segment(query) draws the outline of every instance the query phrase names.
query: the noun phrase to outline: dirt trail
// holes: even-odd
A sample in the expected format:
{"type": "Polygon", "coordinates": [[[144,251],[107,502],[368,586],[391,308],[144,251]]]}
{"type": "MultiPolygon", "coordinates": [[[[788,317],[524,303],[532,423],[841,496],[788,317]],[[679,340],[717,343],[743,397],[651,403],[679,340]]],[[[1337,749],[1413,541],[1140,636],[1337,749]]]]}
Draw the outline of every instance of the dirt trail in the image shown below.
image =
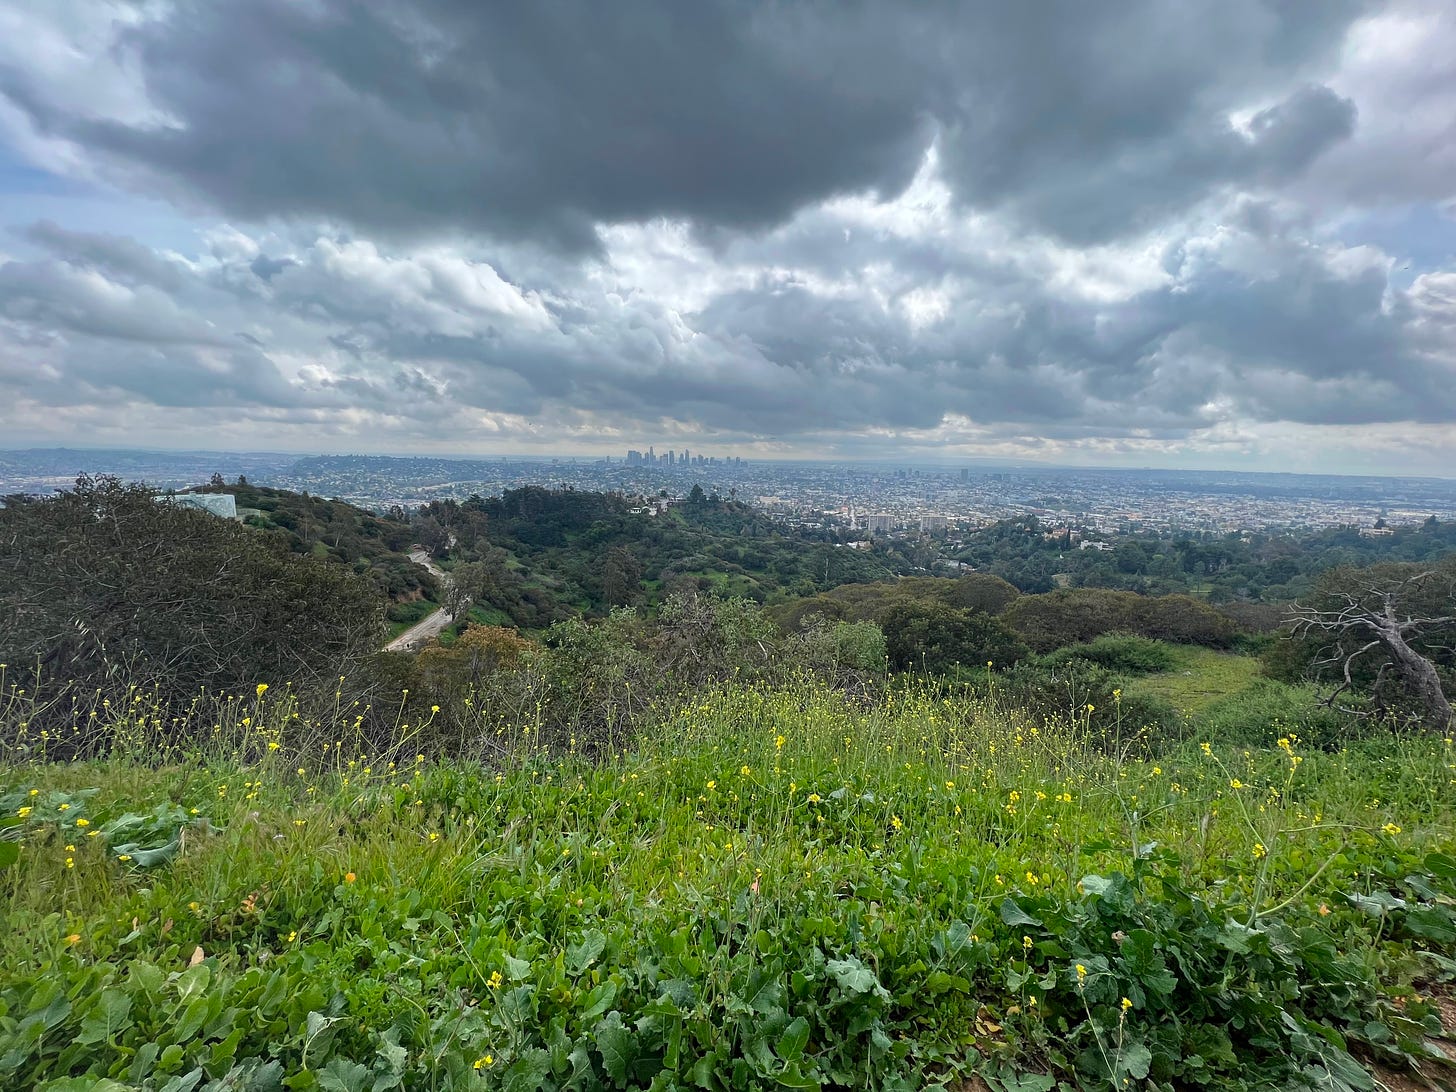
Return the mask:
{"type": "MultiPolygon", "coordinates": [[[[384,646],[385,651],[395,652],[412,651],[438,635],[454,618],[441,607],[409,628],[384,646]]],[[[410,559],[423,567],[439,580],[443,589],[448,586],[448,575],[431,561],[427,552],[419,547],[409,550],[410,559]]]]}

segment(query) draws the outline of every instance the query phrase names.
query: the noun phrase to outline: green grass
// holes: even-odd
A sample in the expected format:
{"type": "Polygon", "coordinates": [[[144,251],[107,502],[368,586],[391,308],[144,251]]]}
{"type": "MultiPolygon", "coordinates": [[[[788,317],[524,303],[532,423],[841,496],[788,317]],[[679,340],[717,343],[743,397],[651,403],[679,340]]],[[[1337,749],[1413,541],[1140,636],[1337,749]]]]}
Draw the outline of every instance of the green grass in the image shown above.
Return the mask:
{"type": "MultiPolygon", "coordinates": [[[[1420,997],[1433,977],[1456,970],[1456,858],[1456,753],[1440,739],[1388,740],[1331,753],[1190,746],[1143,763],[1114,763],[1080,725],[1032,724],[994,703],[915,686],[866,704],[809,685],[780,692],[724,691],[662,716],[630,751],[589,760],[538,750],[530,726],[451,725],[463,740],[489,734],[493,764],[416,759],[407,725],[392,752],[364,753],[349,734],[350,711],[314,722],[276,690],[235,699],[202,748],[167,747],[165,719],[141,701],[97,718],[123,745],[109,763],[16,762],[0,768],[0,808],[18,821],[19,858],[0,878],[0,1085],[21,1088],[288,1088],[292,1089],[913,1087],[980,1073],[997,1088],[1109,1087],[1369,1087],[1347,1050],[1397,1061],[1439,1026],[1420,997]]],[[[13,699],[6,739],[20,731],[13,699]]]]}
{"type": "Polygon", "coordinates": [[[474,624],[480,625],[507,626],[511,625],[509,616],[498,608],[476,603],[471,606],[468,613],[468,619],[474,624]]]}
{"type": "Polygon", "coordinates": [[[1170,671],[1131,680],[1127,688],[1130,694],[1141,694],[1161,698],[1185,715],[1194,715],[1214,702],[1245,689],[1260,676],[1260,666],[1258,658],[1193,646],[1175,645],[1169,647],[1177,657],[1177,665],[1170,671]]]}
{"type": "Polygon", "coordinates": [[[392,604],[389,608],[386,625],[388,639],[392,640],[440,608],[437,603],[424,599],[392,604]]]}

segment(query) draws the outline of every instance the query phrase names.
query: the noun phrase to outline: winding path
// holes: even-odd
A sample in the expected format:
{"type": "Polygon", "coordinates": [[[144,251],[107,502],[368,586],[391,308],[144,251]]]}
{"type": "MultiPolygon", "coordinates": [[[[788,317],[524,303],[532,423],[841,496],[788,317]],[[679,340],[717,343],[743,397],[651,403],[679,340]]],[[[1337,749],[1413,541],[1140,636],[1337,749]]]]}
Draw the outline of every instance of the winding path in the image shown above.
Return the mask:
{"type": "MultiPolygon", "coordinates": [[[[434,638],[453,621],[453,617],[443,608],[439,608],[386,644],[383,650],[391,652],[404,652],[413,651],[426,642],[434,638]]],[[[448,585],[448,575],[431,561],[427,552],[423,548],[415,547],[407,553],[410,559],[423,567],[438,579],[443,589],[448,585]]]]}

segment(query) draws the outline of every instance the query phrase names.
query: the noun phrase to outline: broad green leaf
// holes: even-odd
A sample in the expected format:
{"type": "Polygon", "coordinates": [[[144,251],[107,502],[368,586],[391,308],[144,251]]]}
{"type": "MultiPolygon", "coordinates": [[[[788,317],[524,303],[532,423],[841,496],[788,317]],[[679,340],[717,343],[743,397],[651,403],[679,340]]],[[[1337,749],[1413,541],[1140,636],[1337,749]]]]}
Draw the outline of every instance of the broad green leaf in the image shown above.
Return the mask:
{"type": "Polygon", "coordinates": [[[1014,899],[1007,897],[1002,900],[999,910],[1001,918],[1007,925],[1016,926],[1042,926],[1042,921],[1023,910],[1014,899]]]}
{"type": "Polygon", "coordinates": [[[602,932],[593,930],[584,934],[580,942],[568,948],[565,963],[567,971],[574,975],[579,975],[599,959],[605,950],[606,938],[602,932]]]}
{"type": "Polygon", "coordinates": [[[965,994],[970,992],[970,983],[968,979],[959,975],[954,975],[941,971],[933,971],[927,978],[925,984],[926,992],[932,996],[954,991],[965,994]]]}
{"type": "Polygon", "coordinates": [[[822,1086],[823,1081],[817,1074],[811,1071],[807,1072],[800,1063],[794,1062],[786,1066],[783,1072],[777,1075],[775,1079],[777,1084],[783,1087],[795,1089],[816,1089],[822,1086]]]}
{"type": "Polygon", "coordinates": [[[1456,880],[1456,858],[1441,852],[1431,852],[1424,859],[1424,868],[1433,875],[1448,880],[1456,880]]]}
{"type": "Polygon", "coordinates": [[[1119,1054],[1118,1066],[1122,1074],[1137,1080],[1141,1080],[1147,1077],[1152,1059],[1151,1050],[1144,1044],[1138,1043],[1123,1046],[1119,1054]]]}
{"type": "Polygon", "coordinates": [[[796,1017],[788,1025],[779,1039],[776,1048],[777,1055],[786,1062],[793,1062],[801,1059],[809,1038],[810,1028],[806,1018],[796,1017]]]}
{"type": "Polygon", "coordinates": [[[400,1032],[398,1028],[392,1028],[380,1035],[376,1053],[384,1061],[391,1073],[402,1073],[408,1061],[409,1054],[408,1050],[399,1044],[398,1040],[400,1032]]]}
{"type": "Polygon", "coordinates": [[[152,868],[168,862],[176,855],[181,843],[177,838],[158,847],[148,848],[136,843],[130,843],[112,846],[111,851],[117,860],[128,858],[123,863],[135,868],[152,868]]]}
{"type": "Polygon", "coordinates": [[[842,989],[848,992],[860,994],[883,990],[874,972],[856,957],[852,956],[843,960],[829,960],[826,965],[828,969],[842,989]]]}
{"type": "Polygon", "coordinates": [[[372,1073],[368,1067],[341,1057],[333,1057],[318,1073],[318,1087],[326,1092],[369,1092],[372,1081],[372,1073]]]}
{"type": "Polygon", "coordinates": [[[580,1015],[581,1020],[589,1020],[604,1014],[615,1000],[618,992],[618,987],[615,981],[609,980],[594,988],[585,995],[582,1000],[584,1007],[580,1015]]]}
{"type": "Polygon", "coordinates": [[[539,1092],[551,1070],[550,1053],[546,1050],[537,1048],[525,1050],[507,1069],[502,1078],[502,1089],[506,1092],[539,1092]]]}
{"type": "Polygon", "coordinates": [[[1456,943],[1456,921],[1448,910],[1437,907],[1409,911],[1402,920],[1402,925],[1411,934],[1443,944],[1456,943]]]}
{"type": "Polygon", "coordinates": [[[185,1074],[174,1077],[161,1087],[160,1092],[192,1092],[201,1082],[205,1076],[205,1070],[199,1066],[185,1074]]]}
{"type": "Polygon", "coordinates": [[[105,989],[101,994],[97,1002],[83,1018],[77,1042],[86,1045],[95,1045],[106,1041],[131,1023],[129,1016],[132,1004],[130,996],[117,989],[105,989]]]}
{"type": "Polygon", "coordinates": [[[598,1025],[595,1034],[595,1043],[602,1056],[604,1069],[613,1080],[619,1082],[625,1081],[628,1069],[634,1056],[635,1042],[633,1033],[622,1025],[620,1013],[612,1012],[598,1025]]]}
{"type": "Polygon", "coordinates": [[[987,1071],[984,1075],[989,1085],[1004,1092],[1049,1092],[1056,1087],[1056,1081],[1053,1077],[1034,1073],[1019,1073],[1002,1066],[993,1074],[987,1071]]]}
{"type": "Polygon", "coordinates": [[[531,970],[531,964],[527,961],[507,955],[504,958],[504,967],[508,978],[513,981],[521,981],[529,977],[531,970]]]}
{"type": "Polygon", "coordinates": [[[1407,905],[1405,901],[1384,891],[1375,891],[1368,894],[1351,893],[1346,896],[1349,902],[1356,907],[1373,916],[1380,916],[1394,909],[1402,909],[1407,905]]]}
{"type": "Polygon", "coordinates": [[[206,991],[211,981],[212,970],[206,963],[200,963],[182,972],[177,979],[177,985],[180,1001],[187,1002],[206,991]]]}

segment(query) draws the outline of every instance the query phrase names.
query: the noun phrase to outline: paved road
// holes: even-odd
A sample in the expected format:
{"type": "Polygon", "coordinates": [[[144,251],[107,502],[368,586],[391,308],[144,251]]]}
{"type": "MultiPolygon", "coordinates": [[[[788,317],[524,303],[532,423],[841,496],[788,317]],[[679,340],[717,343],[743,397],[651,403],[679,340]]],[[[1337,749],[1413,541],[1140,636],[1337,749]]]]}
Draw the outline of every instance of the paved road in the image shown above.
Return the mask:
{"type": "MultiPolygon", "coordinates": [[[[454,618],[442,608],[437,610],[399,635],[385,646],[385,651],[397,652],[412,651],[438,635],[454,618]]],[[[411,560],[425,568],[439,580],[443,591],[448,582],[448,575],[431,561],[427,552],[420,548],[414,548],[408,554],[411,560]]]]}

